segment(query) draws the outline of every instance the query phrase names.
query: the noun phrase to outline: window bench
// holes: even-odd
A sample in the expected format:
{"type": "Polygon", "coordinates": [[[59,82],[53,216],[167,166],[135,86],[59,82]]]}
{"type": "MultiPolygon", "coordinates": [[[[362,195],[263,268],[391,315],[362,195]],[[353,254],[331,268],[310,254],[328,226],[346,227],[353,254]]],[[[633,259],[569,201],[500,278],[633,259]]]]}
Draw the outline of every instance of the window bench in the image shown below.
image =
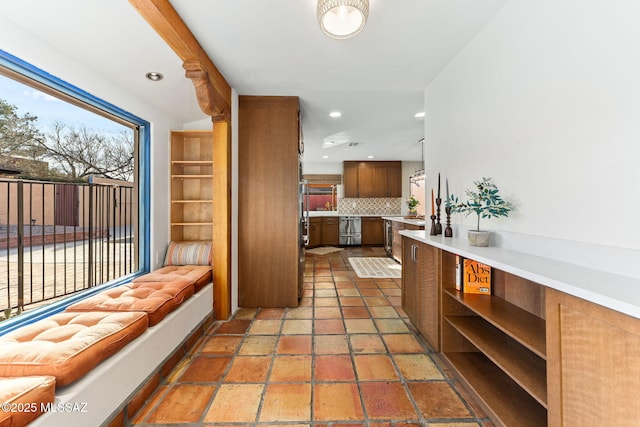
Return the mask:
{"type": "MultiPolygon", "coordinates": [[[[55,405],[70,403],[70,411],[45,413],[36,419],[31,425],[44,427],[59,426],[71,427],[75,426],[100,425],[121,417],[132,416],[136,409],[127,407],[132,400],[139,397],[137,392],[145,389],[145,385],[170,369],[165,367],[165,363],[176,363],[184,356],[185,352],[204,332],[213,323],[213,284],[210,283],[182,304],[158,324],[147,329],[144,333],[118,352],[95,367],[86,375],[68,386],[56,389],[55,405]]],[[[141,404],[147,398],[143,396],[141,404]]],[[[154,387],[148,393],[153,392],[154,387]]]]}

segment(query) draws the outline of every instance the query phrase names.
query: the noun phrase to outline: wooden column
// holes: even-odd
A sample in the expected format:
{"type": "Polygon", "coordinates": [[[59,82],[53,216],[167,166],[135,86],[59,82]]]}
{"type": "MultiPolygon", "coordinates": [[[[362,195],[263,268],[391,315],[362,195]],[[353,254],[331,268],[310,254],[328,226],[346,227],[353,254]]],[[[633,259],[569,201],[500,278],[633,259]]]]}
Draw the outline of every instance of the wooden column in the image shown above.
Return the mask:
{"type": "Polygon", "coordinates": [[[217,319],[223,320],[228,318],[231,314],[231,135],[229,122],[213,122],[213,139],[214,143],[213,152],[213,262],[214,297],[214,306],[217,319]]]}

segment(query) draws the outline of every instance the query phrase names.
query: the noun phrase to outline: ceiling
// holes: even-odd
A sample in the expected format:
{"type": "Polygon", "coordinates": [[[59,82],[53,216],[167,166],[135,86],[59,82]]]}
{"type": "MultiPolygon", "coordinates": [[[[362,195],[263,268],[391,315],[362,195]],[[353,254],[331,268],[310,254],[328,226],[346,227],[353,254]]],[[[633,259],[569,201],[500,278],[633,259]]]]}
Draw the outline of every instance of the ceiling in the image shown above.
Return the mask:
{"type": "MultiPolygon", "coordinates": [[[[305,145],[305,162],[331,162],[366,159],[369,155],[381,160],[421,160],[420,141],[424,133],[424,119],[413,116],[424,109],[423,90],[499,10],[507,0],[370,0],[369,20],[364,30],[352,40],[334,40],[324,35],[319,28],[315,14],[316,0],[173,0],[172,4],[233,88],[241,95],[294,95],[300,97],[305,145]],[[328,116],[330,111],[341,111],[342,117],[335,119],[328,116]]],[[[0,15],[29,31],[83,65],[152,105],[164,108],[185,124],[206,118],[197,106],[191,81],[185,78],[181,62],[126,0],[5,0],[0,3],[0,15]],[[160,82],[148,82],[143,76],[150,71],[162,72],[166,78],[160,82]]],[[[19,57],[21,52],[10,52],[19,57]]]]}

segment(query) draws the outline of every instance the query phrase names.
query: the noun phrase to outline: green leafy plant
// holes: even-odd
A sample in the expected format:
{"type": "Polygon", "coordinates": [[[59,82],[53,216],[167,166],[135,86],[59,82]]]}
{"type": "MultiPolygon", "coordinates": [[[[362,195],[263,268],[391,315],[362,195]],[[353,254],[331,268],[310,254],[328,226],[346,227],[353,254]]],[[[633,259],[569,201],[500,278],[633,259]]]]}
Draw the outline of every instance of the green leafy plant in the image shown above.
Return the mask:
{"type": "Polygon", "coordinates": [[[406,202],[408,207],[411,212],[415,211],[417,206],[421,203],[412,195],[406,202]]]}
{"type": "Polygon", "coordinates": [[[481,181],[474,181],[475,191],[467,189],[465,193],[469,199],[465,202],[460,202],[456,196],[450,195],[446,202],[446,207],[450,207],[452,213],[463,213],[467,216],[472,213],[477,214],[477,224],[476,231],[480,231],[480,218],[508,217],[509,212],[513,210],[512,203],[503,200],[499,194],[497,186],[488,178],[483,177],[481,181]]]}

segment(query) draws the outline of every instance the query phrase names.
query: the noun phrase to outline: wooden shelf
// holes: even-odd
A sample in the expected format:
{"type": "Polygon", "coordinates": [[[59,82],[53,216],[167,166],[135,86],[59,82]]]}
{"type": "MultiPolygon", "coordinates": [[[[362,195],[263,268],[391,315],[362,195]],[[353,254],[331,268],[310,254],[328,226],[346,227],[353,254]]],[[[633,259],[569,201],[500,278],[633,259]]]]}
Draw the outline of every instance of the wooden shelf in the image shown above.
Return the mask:
{"type": "Polygon", "coordinates": [[[213,200],[209,199],[200,199],[196,200],[172,200],[171,203],[213,203],[213,200]]]}
{"type": "Polygon", "coordinates": [[[212,164],[212,160],[174,160],[170,162],[173,165],[181,165],[200,166],[211,166],[212,164]]]}
{"type": "Polygon", "coordinates": [[[479,317],[465,316],[451,316],[444,319],[466,338],[512,379],[517,383],[543,406],[547,408],[546,364],[544,360],[526,349],[479,317]]]}
{"type": "Polygon", "coordinates": [[[498,297],[486,295],[468,294],[451,289],[445,289],[444,293],[486,320],[500,330],[542,358],[546,360],[546,328],[544,320],[498,297]]]}
{"type": "Polygon", "coordinates": [[[191,179],[205,179],[203,178],[212,179],[214,175],[208,174],[198,175],[194,174],[191,174],[187,175],[172,175],[172,178],[191,179]]]}
{"type": "Polygon", "coordinates": [[[457,377],[470,388],[494,418],[507,426],[538,427],[547,426],[547,411],[539,403],[481,353],[443,353],[443,357],[457,373],[457,377]]]}
{"type": "Polygon", "coordinates": [[[210,222],[174,222],[176,223],[171,223],[172,226],[210,226],[214,223],[210,222]]]}

